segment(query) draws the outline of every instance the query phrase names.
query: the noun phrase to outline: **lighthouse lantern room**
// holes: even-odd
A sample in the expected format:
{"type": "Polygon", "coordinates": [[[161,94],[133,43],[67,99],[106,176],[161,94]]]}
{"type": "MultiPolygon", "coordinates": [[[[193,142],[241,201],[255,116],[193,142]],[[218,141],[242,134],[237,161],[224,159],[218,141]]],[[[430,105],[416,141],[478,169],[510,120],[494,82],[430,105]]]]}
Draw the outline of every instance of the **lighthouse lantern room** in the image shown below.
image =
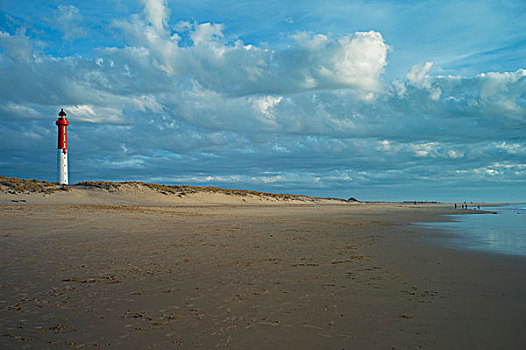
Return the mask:
{"type": "Polygon", "coordinates": [[[68,185],[68,168],[67,145],[67,127],[69,123],[66,119],[66,114],[62,108],[58,115],[59,117],[55,124],[58,126],[58,148],[57,153],[58,161],[57,159],[58,169],[58,180],[59,184],[64,185],[68,185]]]}

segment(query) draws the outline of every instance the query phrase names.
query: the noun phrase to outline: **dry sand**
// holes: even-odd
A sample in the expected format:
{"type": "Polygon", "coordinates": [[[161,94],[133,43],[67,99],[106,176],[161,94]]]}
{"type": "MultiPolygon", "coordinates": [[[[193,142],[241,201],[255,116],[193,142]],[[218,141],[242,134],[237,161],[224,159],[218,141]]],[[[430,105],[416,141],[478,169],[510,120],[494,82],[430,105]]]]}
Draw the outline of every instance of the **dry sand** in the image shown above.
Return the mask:
{"type": "Polygon", "coordinates": [[[526,339],[526,259],[447,249],[433,242],[437,232],[419,229],[409,222],[446,220],[439,215],[453,212],[451,205],[415,205],[391,203],[366,203],[352,204],[326,200],[266,200],[235,195],[195,193],[191,199],[140,191],[76,190],[51,194],[0,194],[0,243],[2,269],[0,273],[0,347],[4,349],[34,348],[191,349],[419,349],[524,349],[526,339]]]}

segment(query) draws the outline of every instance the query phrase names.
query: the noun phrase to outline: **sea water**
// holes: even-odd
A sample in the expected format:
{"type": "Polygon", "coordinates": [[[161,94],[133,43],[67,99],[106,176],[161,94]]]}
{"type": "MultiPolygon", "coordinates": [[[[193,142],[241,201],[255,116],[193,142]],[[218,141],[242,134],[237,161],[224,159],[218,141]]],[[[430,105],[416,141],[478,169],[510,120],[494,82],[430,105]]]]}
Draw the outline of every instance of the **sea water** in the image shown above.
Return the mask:
{"type": "Polygon", "coordinates": [[[526,204],[514,204],[497,207],[486,207],[481,209],[494,212],[498,214],[467,214],[451,215],[454,221],[439,223],[426,223],[422,226],[445,230],[453,235],[441,238],[441,242],[450,247],[455,248],[475,250],[526,257],[526,204]]]}

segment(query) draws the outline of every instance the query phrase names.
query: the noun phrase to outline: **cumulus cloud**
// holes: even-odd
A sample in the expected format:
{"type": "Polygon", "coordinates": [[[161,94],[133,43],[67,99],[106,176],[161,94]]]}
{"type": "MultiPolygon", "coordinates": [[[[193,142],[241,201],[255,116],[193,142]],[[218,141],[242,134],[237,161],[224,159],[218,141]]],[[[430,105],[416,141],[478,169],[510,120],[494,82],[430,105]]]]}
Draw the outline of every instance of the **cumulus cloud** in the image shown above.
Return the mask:
{"type": "Polygon", "coordinates": [[[203,87],[229,95],[267,93],[292,93],[318,89],[356,88],[366,92],[377,91],[380,85],[380,78],[387,63],[388,46],[380,33],[372,31],[345,35],[340,37],[335,37],[307,32],[296,33],[290,36],[290,47],[280,50],[273,50],[244,43],[239,39],[232,38],[224,34],[225,27],[221,24],[205,23],[182,23],[172,26],[180,31],[169,31],[167,24],[167,11],[163,1],[145,1],[145,19],[136,15],[128,21],[117,21],[113,23],[138,47],[147,48],[154,65],[167,74],[195,80],[203,87]],[[181,37],[189,37],[192,45],[182,45],[181,37]]]}
{"type": "Polygon", "coordinates": [[[63,37],[66,41],[71,42],[79,38],[86,37],[87,35],[87,31],[83,25],[83,18],[80,13],[79,9],[72,5],[60,4],[57,9],[55,13],[55,17],[54,21],[57,27],[62,33],[63,37]]]}
{"type": "Polygon", "coordinates": [[[411,68],[407,75],[407,79],[410,85],[412,85],[418,88],[427,90],[430,94],[430,96],[433,100],[437,100],[440,98],[441,92],[440,88],[432,85],[432,77],[428,74],[431,69],[433,65],[433,62],[426,62],[421,64],[416,65],[411,68]]]}
{"type": "Polygon", "coordinates": [[[163,33],[169,16],[169,11],[166,5],[166,0],[141,0],[144,4],[144,13],[147,20],[155,30],[158,33],[163,33]]]}
{"type": "Polygon", "coordinates": [[[3,55],[7,56],[7,58],[14,60],[26,61],[31,59],[33,56],[33,43],[26,35],[26,28],[20,27],[22,28],[17,28],[16,32],[14,35],[0,30],[0,46],[4,51],[3,55]]]}
{"type": "Polygon", "coordinates": [[[476,77],[480,85],[480,104],[484,107],[491,109],[496,113],[504,113],[508,115],[515,115],[524,121],[525,103],[524,91],[526,92],[526,69],[520,69],[515,72],[508,72],[500,73],[496,72],[482,73],[476,77]]]}

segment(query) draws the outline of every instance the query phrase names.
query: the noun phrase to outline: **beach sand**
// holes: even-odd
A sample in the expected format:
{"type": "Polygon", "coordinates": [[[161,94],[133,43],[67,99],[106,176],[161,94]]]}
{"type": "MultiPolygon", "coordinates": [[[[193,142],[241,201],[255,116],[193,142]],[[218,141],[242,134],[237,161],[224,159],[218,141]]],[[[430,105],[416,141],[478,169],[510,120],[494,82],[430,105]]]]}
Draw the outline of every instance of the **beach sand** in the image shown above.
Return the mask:
{"type": "Polygon", "coordinates": [[[275,200],[223,194],[197,193],[191,198],[145,192],[76,189],[52,194],[0,194],[0,309],[1,349],[42,348],[183,349],[490,349],[524,349],[526,339],[526,259],[449,249],[438,245],[434,239],[440,233],[418,228],[410,222],[447,220],[439,215],[453,213],[452,204],[350,203],[326,200],[275,200]]]}

